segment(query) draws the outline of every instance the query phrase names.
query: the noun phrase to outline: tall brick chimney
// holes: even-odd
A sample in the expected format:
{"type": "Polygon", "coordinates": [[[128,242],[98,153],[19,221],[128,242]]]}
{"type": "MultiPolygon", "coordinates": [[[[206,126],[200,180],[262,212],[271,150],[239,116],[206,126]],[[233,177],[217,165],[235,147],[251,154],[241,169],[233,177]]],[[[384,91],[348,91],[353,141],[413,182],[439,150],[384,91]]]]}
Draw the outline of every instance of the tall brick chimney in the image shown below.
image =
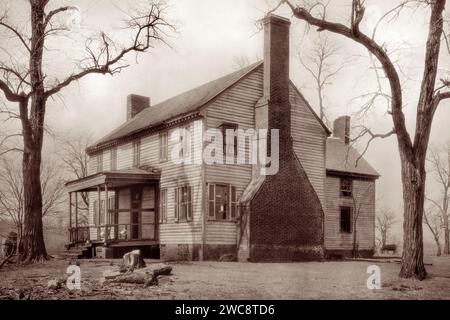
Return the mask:
{"type": "Polygon", "coordinates": [[[134,94],[130,94],[127,98],[127,121],[131,119],[137,114],[146,108],[150,107],[150,98],[145,96],[142,96],[134,94]]]}
{"type": "MultiPolygon", "coordinates": [[[[290,85],[289,74],[289,36],[290,20],[272,14],[265,17],[264,22],[264,72],[263,95],[255,106],[255,123],[256,129],[279,129],[279,171],[273,175],[260,175],[260,165],[253,166],[253,174],[252,179],[240,199],[242,221],[247,221],[244,231],[243,226],[238,227],[241,239],[238,251],[239,260],[265,261],[319,260],[323,258],[323,210],[319,199],[294,151],[291,133],[291,106],[289,98],[290,85]]],[[[270,137],[267,141],[270,146],[270,137]]]]}
{"type": "Polygon", "coordinates": [[[342,116],[334,120],[333,127],[333,135],[334,137],[342,139],[343,142],[347,145],[349,144],[350,140],[350,116],[342,116]]]}
{"type": "Polygon", "coordinates": [[[264,26],[264,98],[267,99],[268,107],[268,129],[280,129],[280,154],[292,148],[291,130],[290,126],[291,122],[291,107],[289,99],[289,87],[290,83],[289,76],[289,38],[290,20],[274,15],[267,15],[263,22],[264,26]]]}

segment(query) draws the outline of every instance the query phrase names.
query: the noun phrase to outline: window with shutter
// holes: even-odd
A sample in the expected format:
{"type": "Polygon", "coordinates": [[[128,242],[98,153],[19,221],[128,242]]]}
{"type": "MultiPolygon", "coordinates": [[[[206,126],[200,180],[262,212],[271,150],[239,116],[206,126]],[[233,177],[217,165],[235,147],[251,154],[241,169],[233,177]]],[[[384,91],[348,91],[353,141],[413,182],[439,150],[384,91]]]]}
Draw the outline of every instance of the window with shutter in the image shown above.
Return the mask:
{"type": "Polygon", "coordinates": [[[232,186],[231,187],[231,206],[230,217],[232,220],[236,219],[237,213],[237,202],[236,191],[236,187],[232,186]]]}
{"type": "Polygon", "coordinates": [[[99,172],[103,171],[103,153],[101,152],[97,155],[96,159],[97,163],[96,162],[97,169],[96,167],[97,172],[99,172]]]}
{"type": "Polygon", "coordinates": [[[213,184],[209,184],[208,191],[209,189],[208,200],[208,212],[209,210],[208,216],[210,220],[214,220],[215,218],[215,185],[213,184]]]}
{"type": "Polygon", "coordinates": [[[180,205],[179,196],[179,189],[177,188],[175,188],[175,194],[174,192],[175,202],[175,221],[179,221],[179,209],[180,205]]]}
{"type": "Polygon", "coordinates": [[[160,196],[159,215],[159,220],[161,223],[166,222],[167,222],[167,189],[161,189],[160,192],[160,196]]]}
{"type": "Polygon", "coordinates": [[[139,167],[140,165],[140,159],[141,145],[141,141],[139,140],[133,142],[133,167],[139,167]]]}
{"type": "Polygon", "coordinates": [[[116,170],[117,168],[117,149],[118,148],[114,147],[110,150],[110,169],[112,170],[116,170]]]}
{"type": "Polygon", "coordinates": [[[159,157],[160,161],[167,161],[168,159],[168,133],[166,132],[160,134],[159,145],[159,157]]]}

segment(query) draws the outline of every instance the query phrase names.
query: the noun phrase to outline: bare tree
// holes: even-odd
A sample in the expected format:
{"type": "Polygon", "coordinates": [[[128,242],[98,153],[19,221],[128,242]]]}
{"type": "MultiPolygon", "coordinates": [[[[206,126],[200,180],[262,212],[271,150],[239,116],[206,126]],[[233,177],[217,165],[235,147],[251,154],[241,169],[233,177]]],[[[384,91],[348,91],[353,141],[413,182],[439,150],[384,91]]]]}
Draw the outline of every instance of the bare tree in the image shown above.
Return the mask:
{"type": "Polygon", "coordinates": [[[250,59],[246,56],[237,56],[233,58],[233,62],[235,66],[239,69],[242,69],[250,65],[251,64],[250,59]]]}
{"type": "Polygon", "coordinates": [[[24,180],[24,224],[22,261],[30,262],[48,259],[44,241],[42,220],[43,206],[41,176],[42,149],[44,137],[45,115],[48,100],[73,83],[90,74],[114,75],[127,66],[123,60],[128,54],[144,52],[151,48],[156,42],[164,42],[168,32],[173,31],[175,27],[166,20],[167,6],[161,1],[150,2],[144,9],[130,14],[124,30],[128,30],[132,41],[127,45],[120,45],[104,32],[89,38],[85,44],[85,57],[72,67],[72,73],[63,79],[58,79],[47,73],[44,63],[49,41],[62,34],[70,34],[70,29],[61,21],[65,13],[78,10],[75,6],[49,7],[49,0],[28,0],[29,9],[24,11],[29,13],[29,24],[26,29],[9,19],[7,12],[0,14],[0,29],[12,37],[20,48],[20,52],[8,55],[9,61],[0,61],[1,76],[0,89],[9,103],[15,103],[17,107],[9,116],[19,119],[22,129],[23,148],[16,150],[23,153],[22,168],[24,180]],[[17,63],[15,57],[25,57],[21,63],[17,63]]]}
{"type": "MultiPolygon", "coordinates": [[[[433,224],[436,215],[439,215],[441,221],[442,221],[441,225],[444,231],[444,254],[449,254],[450,250],[449,215],[450,187],[450,144],[448,144],[446,150],[442,152],[435,147],[430,149],[430,154],[428,158],[428,161],[430,165],[430,171],[433,175],[440,189],[440,198],[436,199],[426,195],[426,199],[438,210],[436,212],[432,211],[430,219],[433,224]]],[[[426,224],[430,227],[427,221],[426,224]]],[[[432,234],[436,237],[434,233],[432,234]]]]}
{"type": "Polygon", "coordinates": [[[349,13],[347,22],[340,23],[329,20],[326,1],[300,1],[298,4],[288,0],[281,0],[276,8],[283,4],[287,4],[291,10],[294,17],[305,22],[310,26],[317,27],[318,32],[327,31],[340,35],[362,46],[375,58],[382,69],[390,88],[389,103],[389,114],[392,118],[393,124],[393,130],[383,134],[377,134],[368,129],[364,133],[371,141],[375,138],[382,138],[396,134],[400,154],[404,210],[403,235],[404,236],[402,261],[399,276],[406,278],[415,277],[421,280],[425,278],[426,272],[423,260],[423,230],[422,223],[424,210],[425,182],[426,178],[425,163],[431,128],[435,112],[442,101],[450,98],[449,82],[444,80],[438,85],[438,66],[441,50],[441,40],[445,37],[443,13],[447,0],[400,1],[394,8],[383,15],[381,19],[397,14],[411,2],[430,11],[428,33],[425,49],[424,72],[421,82],[419,99],[417,103],[416,118],[416,125],[413,139],[407,129],[404,112],[403,91],[398,70],[391,57],[385,48],[384,43],[378,43],[375,39],[375,34],[368,35],[360,30],[360,24],[364,17],[365,9],[364,0],[355,0],[349,1],[349,13]]]}
{"type": "MultiPolygon", "coordinates": [[[[25,218],[24,197],[24,189],[21,163],[16,161],[16,159],[10,156],[3,156],[0,162],[0,195],[0,216],[14,225],[17,231],[18,239],[17,244],[21,243],[23,239],[25,218]]],[[[62,213],[61,209],[64,199],[64,182],[62,178],[62,172],[58,168],[54,161],[49,160],[42,163],[41,178],[43,198],[42,213],[42,217],[48,217],[62,213]]]]}
{"type": "Polygon", "coordinates": [[[299,50],[297,55],[301,63],[314,80],[317,92],[319,105],[319,115],[321,120],[327,123],[329,123],[326,113],[327,109],[325,103],[325,92],[327,87],[331,85],[333,79],[348,63],[339,59],[338,58],[341,52],[339,48],[331,41],[327,35],[323,34],[319,34],[318,38],[314,39],[312,45],[307,48],[302,48],[299,50]],[[337,61],[341,61],[338,64],[337,61]]]}
{"type": "Polygon", "coordinates": [[[395,222],[395,220],[394,222],[395,216],[393,212],[389,210],[385,209],[380,209],[376,216],[375,226],[380,236],[380,244],[382,249],[386,244],[389,233],[389,231],[395,222]]]}
{"type": "MultiPolygon", "coordinates": [[[[58,155],[61,160],[64,163],[68,176],[65,177],[72,180],[82,178],[88,176],[88,162],[89,158],[85,151],[88,146],[92,144],[93,141],[90,135],[78,134],[80,135],[71,135],[58,139],[59,150],[58,155]]],[[[80,224],[88,224],[89,196],[87,192],[81,192],[78,200],[79,220],[80,224]]],[[[72,203],[73,207],[76,203],[72,203]]]]}
{"type": "Polygon", "coordinates": [[[441,256],[441,249],[440,238],[442,227],[441,229],[442,223],[442,217],[440,213],[436,210],[434,209],[428,209],[430,210],[425,210],[424,215],[424,222],[427,226],[432,234],[436,244],[436,254],[437,256],[441,256]]]}

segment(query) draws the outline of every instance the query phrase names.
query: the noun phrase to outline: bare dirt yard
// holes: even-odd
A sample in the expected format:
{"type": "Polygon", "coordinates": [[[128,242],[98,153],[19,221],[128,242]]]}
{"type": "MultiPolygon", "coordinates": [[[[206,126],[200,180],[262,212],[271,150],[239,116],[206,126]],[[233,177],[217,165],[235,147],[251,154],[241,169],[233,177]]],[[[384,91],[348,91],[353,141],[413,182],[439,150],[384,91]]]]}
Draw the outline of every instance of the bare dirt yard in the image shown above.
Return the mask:
{"type": "MultiPolygon", "coordinates": [[[[199,262],[169,263],[173,268],[171,276],[160,276],[159,285],[145,288],[141,285],[131,284],[110,284],[102,283],[104,272],[118,267],[120,260],[78,260],[81,270],[81,290],[69,290],[64,286],[59,289],[48,288],[48,282],[64,275],[69,264],[69,260],[54,260],[44,263],[19,267],[9,264],[0,269],[0,299],[216,299],[450,299],[450,257],[431,257],[426,260],[429,277],[423,281],[399,279],[397,275],[400,267],[398,262],[342,261],[287,263],[248,263],[226,262],[199,262]],[[374,264],[380,266],[382,288],[378,290],[369,290],[366,284],[368,276],[367,267],[374,264]]],[[[148,266],[157,262],[147,261],[148,266]]]]}

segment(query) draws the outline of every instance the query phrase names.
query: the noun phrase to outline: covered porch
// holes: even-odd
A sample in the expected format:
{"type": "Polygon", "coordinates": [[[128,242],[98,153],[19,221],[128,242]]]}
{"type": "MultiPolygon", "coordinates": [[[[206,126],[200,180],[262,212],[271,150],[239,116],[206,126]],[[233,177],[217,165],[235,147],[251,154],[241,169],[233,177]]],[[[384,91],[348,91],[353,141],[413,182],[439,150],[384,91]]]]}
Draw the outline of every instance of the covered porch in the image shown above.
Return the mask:
{"type": "Polygon", "coordinates": [[[136,169],[105,171],[66,183],[66,187],[69,194],[69,246],[89,243],[114,247],[158,245],[158,203],[160,171],[152,168],[136,169]],[[81,193],[87,193],[89,201],[89,206],[87,223],[80,223],[79,197],[81,193]]]}

